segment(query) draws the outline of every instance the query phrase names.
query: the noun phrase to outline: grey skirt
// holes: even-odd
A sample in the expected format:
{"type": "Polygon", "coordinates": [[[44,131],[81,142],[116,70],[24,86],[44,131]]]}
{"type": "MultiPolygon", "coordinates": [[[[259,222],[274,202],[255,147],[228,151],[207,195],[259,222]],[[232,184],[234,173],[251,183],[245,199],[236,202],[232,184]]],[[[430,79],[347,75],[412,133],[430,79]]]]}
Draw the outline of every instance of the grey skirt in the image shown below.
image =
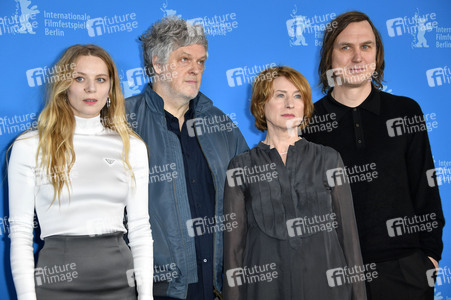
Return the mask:
{"type": "Polygon", "coordinates": [[[133,262],[131,252],[123,238],[123,232],[110,234],[94,236],[53,236],[45,238],[45,243],[43,248],[39,253],[38,263],[35,272],[35,283],[37,300],[91,300],[137,300],[133,271],[133,262]]]}

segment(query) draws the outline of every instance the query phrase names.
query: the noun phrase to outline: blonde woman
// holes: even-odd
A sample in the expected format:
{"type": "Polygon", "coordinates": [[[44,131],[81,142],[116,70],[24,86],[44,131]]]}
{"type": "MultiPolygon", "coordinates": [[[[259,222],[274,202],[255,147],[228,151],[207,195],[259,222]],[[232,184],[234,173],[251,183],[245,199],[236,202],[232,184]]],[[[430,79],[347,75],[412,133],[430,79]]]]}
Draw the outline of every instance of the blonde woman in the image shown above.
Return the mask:
{"type": "Polygon", "coordinates": [[[74,45],[67,49],[53,70],[47,103],[39,117],[37,127],[18,137],[13,145],[8,170],[11,231],[11,266],[18,299],[136,299],[135,278],[140,299],[152,299],[152,284],[153,248],[148,213],[148,162],[146,145],[126,124],[123,96],[121,92],[117,70],[111,58],[106,51],[95,45],[74,45]],[[44,247],[40,252],[36,269],[34,265],[32,240],[34,210],[39,221],[44,247]],[[123,234],[127,231],[123,224],[124,208],[127,212],[129,247],[124,243],[123,234]]]}

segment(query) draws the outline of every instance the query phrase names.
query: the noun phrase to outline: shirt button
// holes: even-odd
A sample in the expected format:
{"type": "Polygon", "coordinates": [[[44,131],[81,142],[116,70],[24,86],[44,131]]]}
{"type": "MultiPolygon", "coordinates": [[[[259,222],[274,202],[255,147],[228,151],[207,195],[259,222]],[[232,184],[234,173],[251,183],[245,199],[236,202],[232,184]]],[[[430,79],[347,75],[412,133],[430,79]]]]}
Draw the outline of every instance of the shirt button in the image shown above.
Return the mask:
{"type": "Polygon", "coordinates": [[[353,108],[353,111],[357,111],[357,108],[353,108]]]}
{"type": "Polygon", "coordinates": [[[358,142],[360,144],[363,142],[359,139],[358,142]]]}
{"type": "Polygon", "coordinates": [[[208,260],[207,259],[203,259],[203,262],[206,263],[207,263],[208,260]]]}
{"type": "Polygon", "coordinates": [[[192,183],[196,183],[196,180],[194,179],[192,179],[192,183]]]}
{"type": "Polygon", "coordinates": [[[359,123],[356,123],[355,126],[358,127],[360,126],[359,123]]]}

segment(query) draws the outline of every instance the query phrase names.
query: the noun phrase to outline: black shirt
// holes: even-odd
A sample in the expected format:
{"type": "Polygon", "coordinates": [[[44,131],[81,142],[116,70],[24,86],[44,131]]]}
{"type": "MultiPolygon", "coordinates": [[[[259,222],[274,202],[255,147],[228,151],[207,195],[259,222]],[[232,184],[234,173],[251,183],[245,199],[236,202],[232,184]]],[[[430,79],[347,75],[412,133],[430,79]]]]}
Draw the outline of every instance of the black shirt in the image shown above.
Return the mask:
{"type": "Polygon", "coordinates": [[[352,108],[341,104],[331,97],[331,92],[315,104],[315,112],[310,124],[301,134],[310,141],[329,146],[339,151],[346,167],[342,170],[331,171],[329,180],[338,184],[343,180],[350,180],[363,258],[365,262],[376,262],[394,259],[408,255],[417,249],[422,249],[425,255],[440,261],[443,248],[442,235],[444,220],[434,166],[424,116],[418,104],[410,98],[391,95],[373,88],[371,93],[359,107],[352,108]]]}
{"type": "MultiPolygon", "coordinates": [[[[189,110],[184,114],[185,121],[180,132],[179,124],[179,120],[167,111],[165,113],[168,129],[172,132],[176,134],[179,139],[183,155],[186,184],[191,214],[192,219],[200,218],[210,220],[214,220],[215,208],[215,190],[210,169],[201,148],[197,138],[192,132],[188,132],[187,125],[187,121],[194,118],[193,101],[190,101],[189,110]]],[[[213,299],[213,241],[214,235],[206,231],[202,234],[196,233],[194,237],[195,243],[198,273],[198,283],[189,285],[187,299],[204,299],[208,300],[213,299]]]]}

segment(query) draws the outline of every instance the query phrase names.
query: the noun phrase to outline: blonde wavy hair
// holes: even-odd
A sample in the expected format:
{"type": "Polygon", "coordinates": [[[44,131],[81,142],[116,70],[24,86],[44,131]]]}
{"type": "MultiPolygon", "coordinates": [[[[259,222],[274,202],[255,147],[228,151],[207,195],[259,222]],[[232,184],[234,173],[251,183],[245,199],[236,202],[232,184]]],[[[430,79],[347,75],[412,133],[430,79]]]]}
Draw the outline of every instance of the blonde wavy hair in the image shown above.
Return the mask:
{"type": "Polygon", "coordinates": [[[53,75],[55,79],[48,87],[47,103],[38,118],[37,127],[39,138],[39,142],[36,155],[36,164],[47,176],[54,189],[52,205],[57,197],[59,202],[62,190],[65,184],[70,192],[70,179],[68,175],[76,159],[73,143],[73,139],[75,127],[75,120],[73,111],[67,100],[67,91],[73,82],[73,67],[80,56],[93,56],[98,57],[104,61],[108,69],[110,83],[109,97],[111,102],[109,107],[103,107],[100,113],[101,120],[104,127],[118,133],[122,139],[123,145],[122,156],[125,168],[130,171],[134,180],[132,168],[129,161],[130,135],[140,138],[130,127],[126,119],[124,99],[121,89],[117,68],[109,54],[99,46],[91,44],[83,45],[78,44],[70,47],[66,50],[54,68],[55,72],[53,75]],[[67,176],[51,176],[55,171],[60,172],[62,169],[67,176]],[[39,157],[42,157],[39,166],[39,157]],[[68,74],[68,67],[71,69],[68,74]]]}

